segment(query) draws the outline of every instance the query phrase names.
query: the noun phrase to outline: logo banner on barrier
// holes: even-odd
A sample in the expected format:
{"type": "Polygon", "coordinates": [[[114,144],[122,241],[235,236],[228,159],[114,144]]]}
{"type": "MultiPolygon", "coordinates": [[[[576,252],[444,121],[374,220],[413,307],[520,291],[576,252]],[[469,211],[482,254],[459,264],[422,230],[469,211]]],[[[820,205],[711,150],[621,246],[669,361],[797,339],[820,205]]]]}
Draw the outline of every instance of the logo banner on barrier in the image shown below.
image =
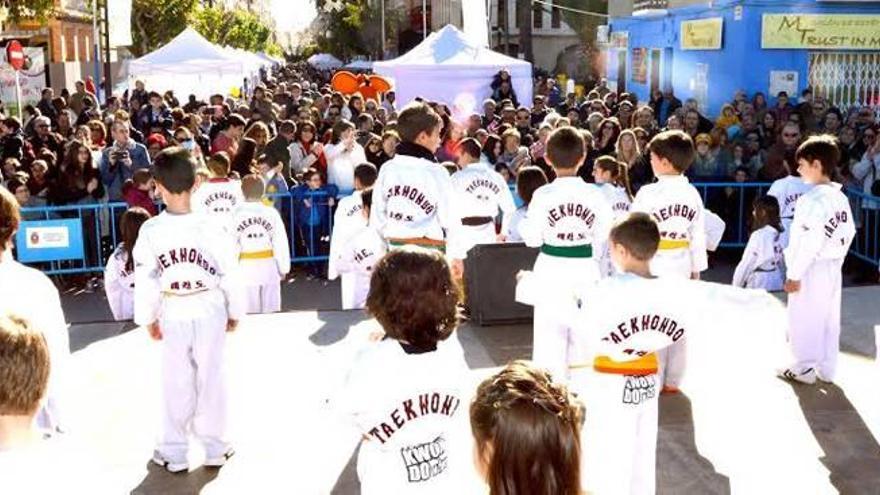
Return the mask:
{"type": "Polygon", "coordinates": [[[16,252],[18,261],[24,263],[82,259],[84,255],[82,226],[80,218],[60,220],[23,221],[16,236],[16,252]]]}

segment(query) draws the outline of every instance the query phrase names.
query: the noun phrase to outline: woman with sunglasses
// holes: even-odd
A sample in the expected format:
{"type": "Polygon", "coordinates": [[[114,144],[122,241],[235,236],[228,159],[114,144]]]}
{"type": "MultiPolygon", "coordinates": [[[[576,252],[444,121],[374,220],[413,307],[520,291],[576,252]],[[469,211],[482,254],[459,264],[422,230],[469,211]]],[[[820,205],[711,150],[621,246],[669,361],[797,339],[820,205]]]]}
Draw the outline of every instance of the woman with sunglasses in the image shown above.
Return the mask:
{"type": "Polygon", "coordinates": [[[316,168],[320,173],[322,177],[326,177],[327,171],[327,163],[322,144],[316,140],[316,126],[309,120],[300,121],[294,140],[291,144],[288,149],[290,153],[290,166],[291,174],[295,176],[301,176],[303,172],[311,168],[316,168]]]}

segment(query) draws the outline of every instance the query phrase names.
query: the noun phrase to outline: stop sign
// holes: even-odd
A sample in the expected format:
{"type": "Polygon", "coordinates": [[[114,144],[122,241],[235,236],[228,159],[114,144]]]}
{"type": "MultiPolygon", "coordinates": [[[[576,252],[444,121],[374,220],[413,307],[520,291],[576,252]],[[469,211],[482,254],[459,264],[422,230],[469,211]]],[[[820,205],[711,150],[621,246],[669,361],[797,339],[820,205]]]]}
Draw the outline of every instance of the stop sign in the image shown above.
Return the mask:
{"type": "Polygon", "coordinates": [[[22,46],[19,41],[13,40],[8,43],[6,47],[7,61],[14,70],[21,70],[24,65],[25,59],[22,46]]]}

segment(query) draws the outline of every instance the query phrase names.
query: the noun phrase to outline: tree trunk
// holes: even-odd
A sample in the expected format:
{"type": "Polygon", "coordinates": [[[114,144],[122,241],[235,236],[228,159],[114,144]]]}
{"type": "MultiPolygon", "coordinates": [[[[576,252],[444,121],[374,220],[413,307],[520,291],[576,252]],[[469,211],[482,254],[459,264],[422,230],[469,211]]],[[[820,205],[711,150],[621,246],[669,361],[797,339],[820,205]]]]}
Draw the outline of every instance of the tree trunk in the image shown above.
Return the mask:
{"type": "Polygon", "coordinates": [[[532,4],[530,0],[516,0],[517,4],[518,16],[517,22],[519,31],[519,53],[523,54],[526,61],[534,62],[532,38],[532,27],[533,23],[532,16],[532,4]]]}

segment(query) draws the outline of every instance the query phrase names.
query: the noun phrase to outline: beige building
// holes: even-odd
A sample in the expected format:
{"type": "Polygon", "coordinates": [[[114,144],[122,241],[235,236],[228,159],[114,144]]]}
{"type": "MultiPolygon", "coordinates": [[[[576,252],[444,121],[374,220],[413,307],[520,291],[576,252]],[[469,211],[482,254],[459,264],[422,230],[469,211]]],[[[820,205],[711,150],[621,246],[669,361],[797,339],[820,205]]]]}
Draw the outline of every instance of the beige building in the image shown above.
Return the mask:
{"type": "MultiPolygon", "coordinates": [[[[55,0],[57,14],[42,25],[36,22],[26,21],[18,25],[5,25],[0,37],[7,39],[16,38],[26,46],[43,48],[47,68],[49,83],[54,89],[73,88],[75,80],[82,80],[94,74],[94,34],[89,3],[85,0],[55,0]]],[[[111,54],[114,70],[118,70],[116,59],[116,51],[112,49],[111,54]]]]}
{"type": "MultiPolygon", "coordinates": [[[[561,60],[563,54],[577,52],[580,48],[578,35],[563,21],[560,10],[534,4],[532,33],[534,60],[534,66],[550,71],[560,68],[563,72],[568,70],[566,61],[561,60]]],[[[519,31],[517,27],[517,17],[516,0],[489,0],[489,24],[491,32],[490,46],[495,50],[515,56],[519,56],[519,31]]],[[[422,0],[385,0],[386,11],[393,9],[404,12],[398,39],[393,29],[387,28],[387,36],[393,39],[391,44],[400,46],[403,51],[419,41],[422,35],[422,0]],[[413,39],[407,39],[413,34],[418,35],[413,39]]],[[[426,0],[427,12],[426,20],[430,31],[438,30],[448,23],[462,29],[462,0],[426,0]]]]}

